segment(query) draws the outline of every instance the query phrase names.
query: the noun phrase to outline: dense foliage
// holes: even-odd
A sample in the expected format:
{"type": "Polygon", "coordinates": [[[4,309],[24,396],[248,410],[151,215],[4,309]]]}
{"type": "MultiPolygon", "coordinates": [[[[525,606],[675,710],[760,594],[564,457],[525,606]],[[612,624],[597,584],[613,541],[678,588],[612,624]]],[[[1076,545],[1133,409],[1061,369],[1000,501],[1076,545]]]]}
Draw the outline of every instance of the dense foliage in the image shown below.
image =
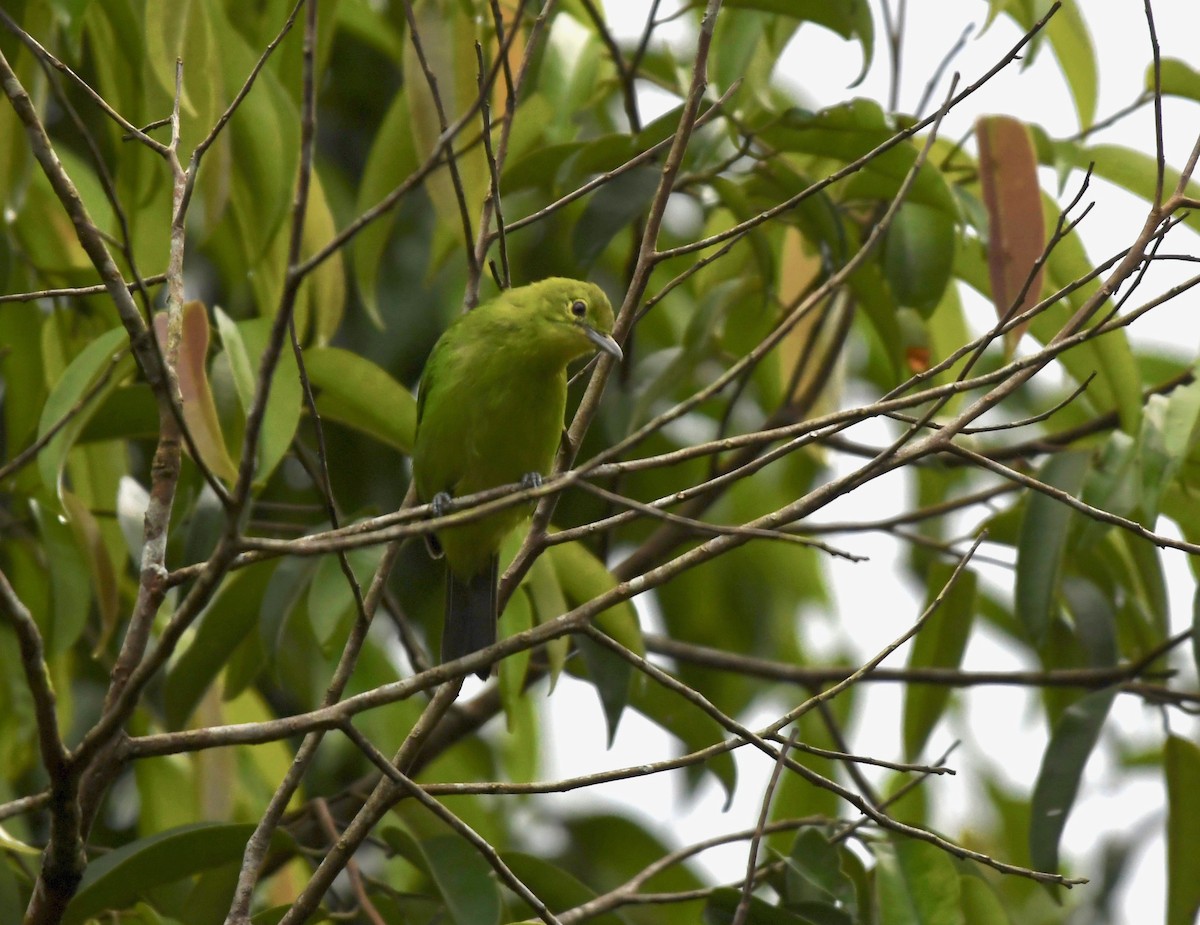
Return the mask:
{"type": "MultiPolygon", "coordinates": [[[[916,112],[863,95],[814,111],[776,73],[799,31],[825,28],[861,52],[864,72],[899,60],[906,4],[777,0],[640,4],[634,40],[615,38],[595,0],[5,0],[0,36],[0,602],[0,920],[36,923],[512,922],[971,923],[1102,921],[1146,831],[1111,835],[1092,870],[1067,869],[1059,846],[1091,759],[1152,779],[1166,838],[1167,925],[1188,925],[1200,904],[1200,754],[1195,737],[1197,639],[1170,607],[1164,549],[1200,553],[1200,391],[1190,357],[1137,340],[1140,319],[1194,297],[1195,276],[1162,286],[1151,265],[1196,259],[1196,151],[1162,151],[1161,134],[1096,143],[1098,64],[1077,2],[990,0],[988,21],[1017,28],[1009,55],[984,61],[964,46],[955,78],[935,60],[906,60],[931,86],[916,112]],[[471,517],[480,505],[538,504],[530,532],[512,537],[497,648],[438,667],[442,577],[418,540],[433,513],[406,498],[419,372],[434,339],[456,313],[499,291],[551,275],[593,279],[611,295],[626,360],[587,364],[573,385],[558,475],[458,503],[447,517],[471,517]],[[653,827],[590,802],[591,787],[654,773],[739,792],[733,749],[758,750],[774,768],[756,826],[730,835],[746,859],[719,884],[653,827]],[[559,781],[545,778],[544,731],[564,674],[594,687],[607,725],[577,734],[610,739],[637,713],[671,736],[676,756],[559,781]],[[1080,123],[1069,137],[1005,114],[980,118],[964,138],[938,132],[978,88],[1047,55],[1056,59],[1080,123]],[[984,756],[1003,748],[989,722],[964,714],[958,689],[996,683],[1044,734],[1044,754],[1017,789],[984,756]],[[1080,236],[1098,177],[1138,197],[1141,213],[1115,254],[1088,254],[1080,236]],[[866,532],[894,541],[900,567],[860,561],[852,579],[876,586],[876,612],[840,610],[828,564],[855,558],[866,532]],[[846,733],[862,721],[864,675],[904,699],[899,753],[846,733]],[[947,831],[938,804],[947,766],[972,780],[979,810],[947,831]],[[963,668],[964,652],[981,639],[1019,658],[1023,671],[963,668]],[[1152,736],[1130,739],[1112,716],[1120,699],[1139,701],[1152,736]],[[881,485],[904,495],[900,515],[859,500],[881,485]],[[495,659],[492,680],[463,694],[460,681],[495,659]],[[832,651],[808,632],[838,616],[832,651]],[[949,729],[969,740],[953,757],[938,755],[949,729]],[[864,662],[857,639],[883,640],[864,662]]],[[[1128,52],[1146,58],[1146,89],[1122,117],[1173,98],[1200,102],[1200,73],[1139,35],[1128,52]]]]}

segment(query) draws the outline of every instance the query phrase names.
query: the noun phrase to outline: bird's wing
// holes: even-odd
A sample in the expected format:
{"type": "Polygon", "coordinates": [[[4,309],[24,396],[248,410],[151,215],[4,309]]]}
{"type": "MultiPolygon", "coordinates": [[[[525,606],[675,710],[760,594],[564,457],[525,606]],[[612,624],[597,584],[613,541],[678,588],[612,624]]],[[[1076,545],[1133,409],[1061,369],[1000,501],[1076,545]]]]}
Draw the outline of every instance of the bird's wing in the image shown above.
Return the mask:
{"type": "Polygon", "coordinates": [[[435,379],[436,363],[428,362],[418,383],[417,392],[417,414],[416,421],[418,426],[420,425],[427,397],[431,390],[435,379]]]}

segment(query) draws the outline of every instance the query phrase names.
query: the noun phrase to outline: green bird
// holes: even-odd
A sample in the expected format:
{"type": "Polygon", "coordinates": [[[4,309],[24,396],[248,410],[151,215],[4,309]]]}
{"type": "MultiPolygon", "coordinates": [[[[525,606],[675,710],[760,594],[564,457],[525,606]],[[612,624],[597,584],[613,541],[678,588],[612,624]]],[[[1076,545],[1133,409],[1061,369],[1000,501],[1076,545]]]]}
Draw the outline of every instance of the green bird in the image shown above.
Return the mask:
{"type": "MultiPolygon", "coordinates": [[[[445,512],[451,499],[507,484],[537,485],[550,470],[560,444],[567,393],[567,366],[574,360],[599,348],[619,360],[623,353],[612,337],[613,310],[603,291],[594,284],[565,278],[550,278],[504,292],[454,321],[433,347],[419,386],[413,472],[418,500],[432,504],[435,515],[445,512]]],[[[529,513],[520,505],[426,537],[432,554],[447,559],[446,598],[441,660],[448,661],[489,646],[496,641],[498,551],[504,539],[529,513]]]]}

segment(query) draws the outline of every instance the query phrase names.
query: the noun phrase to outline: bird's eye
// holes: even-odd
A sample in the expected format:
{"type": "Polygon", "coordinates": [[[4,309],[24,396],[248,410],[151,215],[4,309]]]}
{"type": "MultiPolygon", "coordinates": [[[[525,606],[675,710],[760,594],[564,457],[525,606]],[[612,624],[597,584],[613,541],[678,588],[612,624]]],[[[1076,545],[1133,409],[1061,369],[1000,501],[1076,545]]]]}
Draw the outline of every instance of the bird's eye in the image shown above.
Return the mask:
{"type": "Polygon", "coordinates": [[[574,316],[578,318],[582,318],[586,315],[587,309],[586,303],[582,300],[576,299],[571,306],[571,311],[574,316]]]}

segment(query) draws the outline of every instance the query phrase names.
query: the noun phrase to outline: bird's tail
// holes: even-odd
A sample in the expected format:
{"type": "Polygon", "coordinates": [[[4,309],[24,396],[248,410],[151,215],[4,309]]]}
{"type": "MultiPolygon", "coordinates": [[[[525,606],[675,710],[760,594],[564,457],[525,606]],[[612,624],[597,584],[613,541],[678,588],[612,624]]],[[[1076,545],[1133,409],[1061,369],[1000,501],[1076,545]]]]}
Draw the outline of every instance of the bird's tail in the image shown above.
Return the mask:
{"type": "MultiPolygon", "coordinates": [[[[473,577],[465,580],[458,578],[447,568],[445,619],[442,642],[442,661],[446,662],[469,654],[494,644],[496,640],[497,606],[498,555],[493,554],[487,567],[473,577]]],[[[476,672],[482,680],[488,677],[489,667],[485,667],[476,672]]]]}

